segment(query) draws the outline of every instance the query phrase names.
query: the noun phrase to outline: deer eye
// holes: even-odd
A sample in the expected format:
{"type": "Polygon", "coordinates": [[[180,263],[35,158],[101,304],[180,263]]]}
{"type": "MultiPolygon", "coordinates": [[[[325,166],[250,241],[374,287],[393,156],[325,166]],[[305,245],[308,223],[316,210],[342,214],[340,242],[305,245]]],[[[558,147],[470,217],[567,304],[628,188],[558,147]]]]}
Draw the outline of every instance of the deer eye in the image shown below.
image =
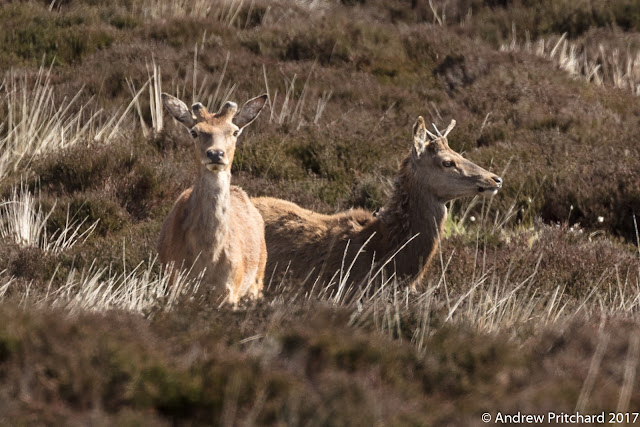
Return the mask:
{"type": "Polygon", "coordinates": [[[198,136],[198,134],[196,130],[192,129],[189,131],[190,135],[194,138],[197,138],[198,136]]]}
{"type": "Polygon", "coordinates": [[[240,130],[236,130],[233,132],[233,136],[235,137],[238,137],[240,133],[240,130]]]}
{"type": "Polygon", "coordinates": [[[455,166],[455,162],[450,160],[446,160],[448,161],[443,161],[443,166],[447,168],[449,168],[455,166]]]}

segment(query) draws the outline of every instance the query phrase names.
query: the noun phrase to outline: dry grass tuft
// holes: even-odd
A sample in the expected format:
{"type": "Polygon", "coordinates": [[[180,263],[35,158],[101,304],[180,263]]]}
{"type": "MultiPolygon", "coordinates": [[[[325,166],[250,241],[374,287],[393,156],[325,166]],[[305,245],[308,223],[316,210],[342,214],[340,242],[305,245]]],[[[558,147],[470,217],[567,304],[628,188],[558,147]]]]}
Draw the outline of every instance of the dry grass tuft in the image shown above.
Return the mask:
{"type": "Polygon", "coordinates": [[[172,309],[181,298],[194,296],[198,291],[203,274],[194,279],[189,279],[190,271],[182,270],[176,272],[172,283],[173,267],[156,273],[155,259],[150,261],[145,269],[141,263],[131,270],[118,274],[111,273],[108,268],[98,268],[94,263],[85,271],[80,272],[72,270],[59,288],[50,293],[50,288],[38,304],[43,306],[62,307],[71,314],[75,314],[86,311],[105,312],[111,310],[121,310],[148,315],[154,311],[161,309],[167,311],[172,309]]]}
{"type": "Polygon", "coordinates": [[[524,43],[518,43],[514,26],[512,39],[510,43],[501,45],[500,50],[510,52],[521,51],[534,54],[552,61],[558,68],[565,71],[574,77],[578,77],[599,86],[605,85],[628,91],[635,95],[640,95],[640,50],[633,54],[628,49],[625,53],[621,53],[618,48],[608,48],[601,44],[595,49],[576,43],[570,43],[566,38],[566,33],[558,38],[540,39],[535,42],[530,41],[528,34],[524,43]]]}
{"type": "Polygon", "coordinates": [[[47,234],[48,227],[47,223],[55,207],[55,205],[49,212],[45,212],[40,204],[36,205],[35,195],[28,190],[26,184],[22,183],[19,188],[14,186],[10,199],[0,201],[0,237],[8,241],[12,241],[21,246],[30,247],[36,247],[48,252],[56,253],[70,248],[77,244],[86,241],[96,229],[99,219],[81,230],[88,218],[80,220],[74,215],[70,217],[69,207],[67,208],[66,221],[64,227],[57,230],[51,235],[47,234]]]}

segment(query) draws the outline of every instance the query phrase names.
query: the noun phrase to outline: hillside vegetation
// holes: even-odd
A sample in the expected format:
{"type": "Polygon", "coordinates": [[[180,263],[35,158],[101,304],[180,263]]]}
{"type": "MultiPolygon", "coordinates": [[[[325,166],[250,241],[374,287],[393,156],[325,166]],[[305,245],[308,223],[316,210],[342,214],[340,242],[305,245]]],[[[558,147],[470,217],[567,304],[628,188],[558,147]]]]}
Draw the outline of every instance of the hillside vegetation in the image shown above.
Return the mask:
{"type": "Polygon", "coordinates": [[[164,0],[0,1],[0,425],[483,425],[481,414],[514,413],[637,411],[640,406],[637,372],[640,355],[640,145],[640,6],[634,1],[597,2],[505,0],[351,0],[333,1],[193,0],[182,2],[164,0]],[[413,293],[391,278],[382,289],[303,293],[291,279],[266,283],[265,299],[233,309],[213,303],[205,285],[181,277],[172,289],[156,258],[155,244],[163,221],[178,195],[192,183],[195,171],[188,133],[162,110],[160,91],[216,109],[226,100],[243,101],[267,91],[271,100],[259,118],[241,135],[233,166],[233,182],[252,196],[279,197],[327,214],[358,206],[373,211],[386,203],[394,174],[411,147],[411,126],[419,115],[443,128],[454,118],[458,124],[449,137],[450,147],[503,178],[506,185],[494,198],[453,201],[440,249],[420,289],[413,293]]]}

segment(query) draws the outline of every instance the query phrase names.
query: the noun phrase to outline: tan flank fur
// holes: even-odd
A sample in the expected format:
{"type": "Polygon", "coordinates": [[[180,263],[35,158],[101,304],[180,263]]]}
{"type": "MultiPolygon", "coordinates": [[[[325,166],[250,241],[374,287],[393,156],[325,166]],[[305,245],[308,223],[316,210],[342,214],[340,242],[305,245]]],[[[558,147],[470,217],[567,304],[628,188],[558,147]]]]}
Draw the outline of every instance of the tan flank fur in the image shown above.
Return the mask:
{"type": "Polygon", "coordinates": [[[393,192],[389,201],[376,215],[363,210],[354,209],[332,215],[321,214],[304,209],[291,202],[272,198],[254,198],[253,203],[261,213],[265,222],[266,241],[269,255],[267,265],[268,275],[276,268],[281,273],[288,268],[287,276],[299,280],[305,280],[308,287],[339,283],[358,283],[371,277],[397,250],[406,245],[381,271],[386,279],[395,272],[399,279],[407,281],[413,288],[421,280],[437,247],[447,213],[446,202],[460,197],[495,194],[502,185],[502,179],[464,158],[448,146],[447,135],[455,125],[454,120],[442,135],[438,130],[433,134],[427,130],[423,118],[419,117],[413,127],[413,144],[411,152],[404,160],[396,176],[393,192]]]}
{"type": "Polygon", "coordinates": [[[163,265],[173,265],[187,269],[193,266],[192,274],[196,275],[205,270],[203,283],[214,286],[215,294],[235,305],[243,296],[257,297],[261,294],[267,255],[264,236],[264,224],[261,216],[243,190],[230,184],[232,164],[237,138],[245,127],[255,119],[265,104],[267,96],[263,95],[248,101],[239,112],[236,103],[228,102],[215,114],[209,113],[201,103],[194,104],[190,110],[182,101],[170,95],[162,94],[163,103],[172,116],[188,128],[193,139],[198,175],[193,186],[182,193],[163,224],[158,245],[159,257],[163,265]]]}

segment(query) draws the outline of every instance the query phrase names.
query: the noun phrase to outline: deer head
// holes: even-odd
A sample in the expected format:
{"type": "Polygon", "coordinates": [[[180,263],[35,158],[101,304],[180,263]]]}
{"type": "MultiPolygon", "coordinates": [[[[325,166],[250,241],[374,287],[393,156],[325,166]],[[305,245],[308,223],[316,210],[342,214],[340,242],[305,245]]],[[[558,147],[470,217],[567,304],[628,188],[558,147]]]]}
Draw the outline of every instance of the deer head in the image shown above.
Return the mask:
{"type": "Polygon", "coordinates": [[[413,139],[412,160],[418,180],[429,191],[442,201],[447,201],[466,196],[481,195],[495,195],[502,185],[502,178],[486,170],[466,159],[451,149],[448,145],[447,136],[456,124],[454,119],[442,134],[434,125],[435,134],[428,131],[423,118],[419,116],[413,127],[413,139]]]}
{"type": "Polygon", "coordinates": [[[239,112],[236,103],[227,101],[216,114],[209,113],[201,103],[194,103],[190,110],[184,102],[163,92],[162,99],[165,106],[172,116],[186,127],[194,140],[194,146],[199,163],[207,170],[214,173],[229,170],[233,160],[237,139],[245,127],[254,121],[266,103],[267,98],[266,94],[253,98],[246,102],[239,112]]]}

